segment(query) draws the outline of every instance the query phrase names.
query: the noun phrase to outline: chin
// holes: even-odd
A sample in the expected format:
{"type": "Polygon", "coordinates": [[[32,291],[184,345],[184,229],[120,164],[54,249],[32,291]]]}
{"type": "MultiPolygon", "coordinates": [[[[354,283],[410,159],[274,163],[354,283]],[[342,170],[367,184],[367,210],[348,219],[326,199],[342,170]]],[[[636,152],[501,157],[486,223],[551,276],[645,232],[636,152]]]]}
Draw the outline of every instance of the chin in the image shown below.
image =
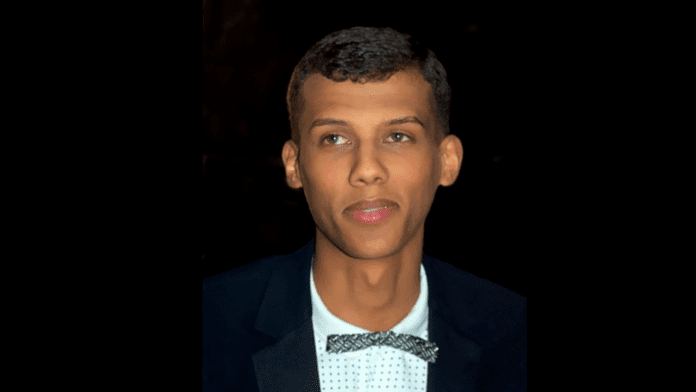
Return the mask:
{"type": "Polygon", "coordinates": [[[342,242],[345,248],[343,251],[353,258],[364,259],[372,259],[388,257],[398,252],[401,248],[400,243],[396,235],[387,237],[383,236],[370,236],[372,235],[363,236],[359,233],[349,238],[344,237],[342,242]]]}
{"type": "Polygon", "coordinates": [[[405,245],[403,239],[403,229],[398,227],[398,222],[395,221],[390,224],[361,224],[350,222],[346,225],[345,222],[332,222],[327,226],[331,228],[331,231],[322,230],[317,225],[317,234],[323,236],[335,247],[348,256],[357,259],[377,259],[391,256],[401,251],[405,245]]]}

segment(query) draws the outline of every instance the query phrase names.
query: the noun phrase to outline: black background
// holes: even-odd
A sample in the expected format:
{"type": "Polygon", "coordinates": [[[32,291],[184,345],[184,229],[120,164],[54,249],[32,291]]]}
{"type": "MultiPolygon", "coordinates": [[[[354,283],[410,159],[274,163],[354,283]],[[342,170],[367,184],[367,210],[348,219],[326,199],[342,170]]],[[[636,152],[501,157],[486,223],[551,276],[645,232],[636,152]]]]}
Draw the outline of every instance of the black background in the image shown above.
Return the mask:
{"type": "Polygon", "coordinates": [[[315,235],[315,227],[303,194],[290,189],[285,182],[280,150],[290,134],[285,97],[288,82],[294,66],[313,44],[333,31],[360,25],[392,28],[413,35],[432,49],[445,67],[453,94],[450,123],[451,132],[461,138],[464,148],[464,159],[458,180],[451,187],[439,189],[425,224],[425,253],[526,296],[532,265],[538,262],[531,244],[540,241],[532,224],[531,198],[526,151],[522,149],[526,137],[534,131],[540,103],[537,85],[545,65],[538,60],[530,19],[522,9],[502,8],[494,12],[484,12],[471,6],[441,2],[420,2],[416,8],[403,4],[390,8],[359,8],[351,3],[329,5],[261,0],[239,1],[206,0],[203,4],[203,130],[201,134],[203,199],[201,252],[204,278],[263,257],[295,252],[315,235]]]}

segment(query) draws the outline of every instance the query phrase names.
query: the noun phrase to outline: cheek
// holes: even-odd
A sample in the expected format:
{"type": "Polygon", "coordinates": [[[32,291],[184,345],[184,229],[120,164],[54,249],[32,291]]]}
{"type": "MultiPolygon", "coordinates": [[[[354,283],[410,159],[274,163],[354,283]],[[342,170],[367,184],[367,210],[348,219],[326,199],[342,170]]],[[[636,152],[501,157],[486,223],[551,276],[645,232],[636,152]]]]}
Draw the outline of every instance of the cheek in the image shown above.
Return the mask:
{"type": "Polygon", "coordinates": [[[399,174],[399,177],[405,179],[407,182],[415,184],[422,188],[429,180],[432,176],[434,169],[428,157],[420,155],[410,158],[401,160],[398,165],[395,165],[399,174]]]}
{"type": "Polygon", "coordinates": [[[305,188],[305,192],[308,202],[311,202],[314,207],[319,208],[323,211],[327,211],[332,208],[332,203],[336,202],[337,196],[340,196],[342,189],[342,182],[345,182],[346,175],[336,163],[314,161],[305,173],[306,181],[305,188]]]}
{"type": "Polygon", "coordinates": [[[335,164],[331,164],[327,162],[317,166],[312,173],[313,188],[328,196],[334,196],[346,182],[347,175],[344,169],[335,164]]]}
{"type": "MultiPolygon", "coordinates": [[[[418,204],[427,203],[429,199],[433,198],[432,194],[436,191],[439,184],[439,172],[438,167],[429,161],[425,161],[430,163],[426,164],[412,165],[403,177],[409,185],[410,190],[413,195],[419,195],[417,200],[412,200],[418,204]]],[[[419,161],[424,162],[424,160],[419,161]]]]}

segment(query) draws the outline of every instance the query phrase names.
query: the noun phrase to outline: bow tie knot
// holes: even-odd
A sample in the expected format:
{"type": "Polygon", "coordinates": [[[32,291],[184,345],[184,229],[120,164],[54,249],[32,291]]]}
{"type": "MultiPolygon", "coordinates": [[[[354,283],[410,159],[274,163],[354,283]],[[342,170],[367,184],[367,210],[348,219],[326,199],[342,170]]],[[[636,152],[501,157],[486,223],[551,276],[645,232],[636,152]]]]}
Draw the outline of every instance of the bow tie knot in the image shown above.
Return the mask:
{"type": "Polygon", "coordinates": [[[438,348],[435,343],[422,339],[416,336],[405,334],[398,334],[391,331],[385,332],[376,332],[372,333],[328,335],[326,353],[338,353],[361,350],[371,346],[388,346],[399,349],[417,356],[428,362],[435,363],[437,355],[438,348]]]}

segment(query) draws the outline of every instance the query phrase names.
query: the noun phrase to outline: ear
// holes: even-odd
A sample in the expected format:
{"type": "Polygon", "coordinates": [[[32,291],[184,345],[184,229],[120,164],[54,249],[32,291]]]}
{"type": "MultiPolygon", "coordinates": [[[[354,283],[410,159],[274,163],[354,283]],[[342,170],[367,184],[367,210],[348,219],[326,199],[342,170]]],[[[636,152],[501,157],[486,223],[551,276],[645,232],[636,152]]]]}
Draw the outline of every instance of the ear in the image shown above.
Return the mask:
{"type": "Polygon", "coordinates": [[[458,177],[463,159],[463,147],[460,139],[455,135],[449,135],[443,139],[440,145],[441,167],[441,174],[440,185],[448,187],[453,184],[458,177]]]}
{"type": "Polygon", "coordinates": [[[299,161],[299,148],[295,142],[289,139],[283,146],[282,155],[282,159],[285,167],[286,177],[286,181],[291,189],[298,189],[302,188],[299,161]]]}

